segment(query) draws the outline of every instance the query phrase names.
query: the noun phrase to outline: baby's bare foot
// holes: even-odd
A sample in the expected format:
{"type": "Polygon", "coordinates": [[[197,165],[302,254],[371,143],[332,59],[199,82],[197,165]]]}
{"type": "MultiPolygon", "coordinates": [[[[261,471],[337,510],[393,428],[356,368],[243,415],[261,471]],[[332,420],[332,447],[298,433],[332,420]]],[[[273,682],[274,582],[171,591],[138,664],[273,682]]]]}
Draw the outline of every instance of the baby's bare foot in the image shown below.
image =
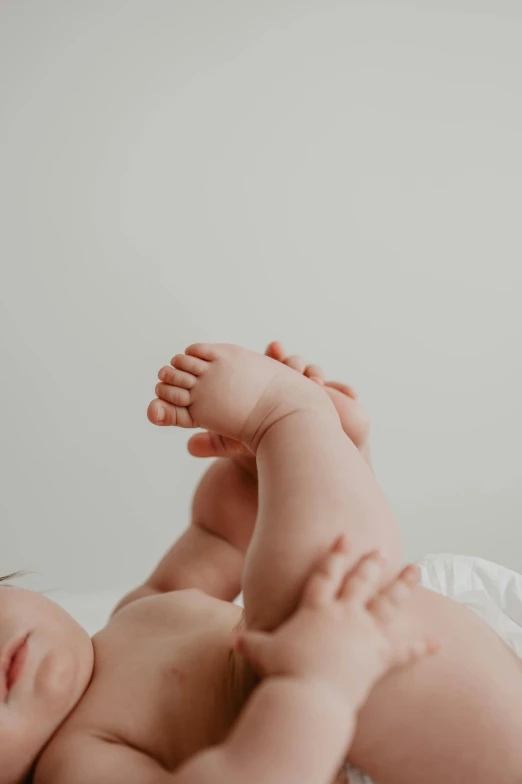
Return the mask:
{"type": "MultiPolygon", "coordinates": [[[[337,382],[325,381],[323,370],[317,365],[308,363],[298,355],[289,356],[279,341],[272,341],[264,353],[271,358],[288,366],[300,374],[322,386],[325,392],[330,398],[337,412],[344,431],[369,462],[369,441],[370,419],[357,399],[357,394],[350,386],[337,382]]],[[[211,432],[193,434],[188,443],[188,450],[194,457],[227,457],[240,462],[251,474],[255,474],[256,468],[254,456],[241,443],[211,432]]]]}
{"type": "Polygon", "coordinates": [[[242,443],[254,452],[265,431],[280,419],[298,411],[315,409],[329,416],[333,414],[333,409],[317,385],[311,384],[303,377],[269,358],[233,345],[223,344],[197,344],[189,347],[183,355],[176,355],[169,366],[162,369],[159,375],[161,382],[155,389],[159,399],[152,401],[148,410],[149,420],[155,424],[189,428],[202,427],[242,443]]]}

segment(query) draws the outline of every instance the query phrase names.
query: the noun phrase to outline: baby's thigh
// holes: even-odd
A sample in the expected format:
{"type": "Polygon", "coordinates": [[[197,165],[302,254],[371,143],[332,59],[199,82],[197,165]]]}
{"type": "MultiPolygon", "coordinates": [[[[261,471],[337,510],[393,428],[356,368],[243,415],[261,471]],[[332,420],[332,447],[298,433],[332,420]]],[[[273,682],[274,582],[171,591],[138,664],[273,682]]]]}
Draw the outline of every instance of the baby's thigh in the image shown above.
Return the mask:
{"type": "Polygon", "coordinates": [[[522,665],[520,660],[488,626],[467,608],[439,595],[419,587],[414,593],[406,612],[394,632],[398,635],[414,633],[433,634],[441,641],[441,651],[407,669],[389,673],[374,690],[360,717],[358,731],[349,755],[352,762],[382,784],[461,784],[466,781],[475,784],[513,784],[522,780],[522,665]]]}

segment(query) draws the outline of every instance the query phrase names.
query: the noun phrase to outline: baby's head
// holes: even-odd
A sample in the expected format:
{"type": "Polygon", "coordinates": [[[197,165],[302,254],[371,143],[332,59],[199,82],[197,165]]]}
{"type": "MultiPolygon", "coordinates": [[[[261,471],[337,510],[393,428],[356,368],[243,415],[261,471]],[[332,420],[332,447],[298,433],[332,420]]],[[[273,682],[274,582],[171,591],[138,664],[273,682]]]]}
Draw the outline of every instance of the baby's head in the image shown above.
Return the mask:
{"type": "Polygon", "coordinates": [[[93,666],[93,650],[89,636],[62,608],[40,594],[2,584],[0,588],[0,784],[18,784],[26,778],[36,757],[80,699],[91,678],[93,666]]]}

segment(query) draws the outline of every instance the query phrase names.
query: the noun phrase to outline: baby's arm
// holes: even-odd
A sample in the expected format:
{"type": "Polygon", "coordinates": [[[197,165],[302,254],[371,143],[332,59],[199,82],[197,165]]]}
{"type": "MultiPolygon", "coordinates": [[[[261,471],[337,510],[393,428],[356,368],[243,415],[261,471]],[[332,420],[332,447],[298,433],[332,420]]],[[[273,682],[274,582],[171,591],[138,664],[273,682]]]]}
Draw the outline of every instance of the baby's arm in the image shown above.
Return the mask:
{"type": "Polygon", "coordinates": [[[349,750],[356,726],[356,716],[376,682],[391,668],[405,665],[437,649],[432,640],[404,640],[394,643],[388,633],[418,580],[418,569],[408,566],[384,591],[378,592],[386,564],[375,553],[365,557],[350,571],[351,559],[342,537],[316,567],[307,581],[297,611],[273,633],[246,631],[236,639],[236,649],[245,656],[265,679],[253,694],[231,734],[222,745],[204,752],[190,760],[176,774],[173,784],[212,784],[225,781],[230,784],[285,782],[289,784],[330,784],[349,750]]]}
{"type": "Polygon", "coordinates": [[[329,784],[334,778],[348,740],[353,732],[353,710],[328,684],[317,681],[308,682],[301,678],[281,677],[269,679],[258,688],[241,715],[229,739],[220,745],[197,754],[175,772],[166,771],[157,761],[133,748],[96,738],[79,738],[77,743],[70,743],[66,757],[62,757],[53,768],[52,784],[180,784],[273,784],[278,781],[287,784],[329,784]]]}
{"type": "Polygon", "coordinates": [[[212,596],[231,602],[241,591],[241,577],[245,555],[255,522],[257,511],[257,477],[250,472],[248,461],[221,459],[212,464],[200,481],[193,500],[191,524],[165,555],[152,573],[142,585],[123,598],[117,609],[137,599],[159,593],[190,588],[197,588],[212,596]]]}

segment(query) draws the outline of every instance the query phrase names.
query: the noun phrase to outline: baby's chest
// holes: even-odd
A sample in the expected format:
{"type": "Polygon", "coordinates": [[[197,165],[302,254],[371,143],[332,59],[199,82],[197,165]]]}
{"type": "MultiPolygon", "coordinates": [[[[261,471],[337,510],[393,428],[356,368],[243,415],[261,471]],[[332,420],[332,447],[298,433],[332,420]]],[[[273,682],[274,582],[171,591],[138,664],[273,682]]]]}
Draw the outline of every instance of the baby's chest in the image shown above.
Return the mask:
{"type": "Polygon", "coordinates": [[[167,764],[175,745],[173,737],[179,725],[180,712],[183,699],[183,674],[176,662],[179,651],[175,641],[164,634],[114,651],[112,656],[101,661],[96,669],[93,680],[73,719],[103,736],[130,745],[167,764]]]}

